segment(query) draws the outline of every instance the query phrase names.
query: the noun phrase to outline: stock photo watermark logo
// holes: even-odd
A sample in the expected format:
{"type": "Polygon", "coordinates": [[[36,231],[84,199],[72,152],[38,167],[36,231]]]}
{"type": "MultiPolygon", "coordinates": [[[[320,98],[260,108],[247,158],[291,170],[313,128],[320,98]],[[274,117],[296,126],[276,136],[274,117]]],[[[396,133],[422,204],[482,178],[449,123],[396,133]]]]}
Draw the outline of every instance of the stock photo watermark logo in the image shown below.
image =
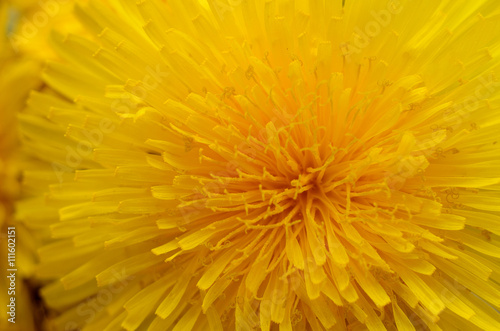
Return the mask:
{"type": "MultiPolygon", "coordinates": [[[[60,184],[63,182],[65,173],[72,173],[81,166],[85,159],[91,156],[95,149],[103,144],[105,136],[113,133],[118,127],[111,118],[102,118],[99,123],[98,127],[91,129],[81,131],[86,140],[80,140],[75,148],[69,145],[65,146],[66,156],[64,165],[58,162],[52,162],[52,168],[60,184]]],[[[112,114],[124,115],[137,112],[138,104],[132,100],[131,95],[133,95],[137,98],[141,99],[145,99],[149,93],[157,89],[164,80],[171,74],[164,70],[159,63],[155,68],[148,66],[145,70],[147,73],[140,82],[133,87],[129,94],[124,93],[120,98],[113,101],[111,105],[112,114]]]]}
{"type": "Polygon", "coordinates": [[[18,23],[19,29],[15,31],[10,31],[8,38],[15,52],[20,51],[20,46],[28,44],[32,40],[39,34],[40,30],[44,28],[49,24],[50,20],[57,16],[61,11],[61,6],[71,2],[71,0],[40,0],[37,7],[38,9],[33,13],[22,17],[18,23]]]}
{"type": "Polygon", "coordinates": [[[340,44],[340,48],[343,56],[349,61],[351,60],[351,55],[356,54],[360,54],[363,49],[369,46],[373,38],[377,37],[382,31],[382,29],[388,27],[392,21],[393,17],[401,13],[403,9],[402,5],[399,0],[389,0],[385,9],[378,10],[378,11],[373,10],[369,13],[373,19],[366,23],[362,29],[358,25],[354,28],[352,41],[340,44]]]}
{"type": "MultiPolygon", "coordinates": [[[[84,323],[88,324],[95,320],[96,316],[110,305],[117,295],[120,295],[135,277],[135,276],[127,274],[125,269],[123,269],[119,272],[115,270],[112,271],[115,281],[103,288],[100,288],[96,294],[77,306],[76,311],[78,316],[84,318],[84,323]]],[[[65,324],[64,331],[75,331],[79,330],[79,324],[73,320],[65,324]]]]}
{"type": "MultiPolygon", "coordinates": [[[[399,156],[396,161],[397,169],[395,172],[387,172],[387,180],[389,188],[394,189],[400,188],[408,178],[415,176],[419,173],[423,175],[424,171],[423,165],[426,163],[423,159],[443,157],[445,153],[450,153],[454,154],[460,152],[456,149],[451,149],[447,151],[443,151],[440,145],[447,137],[448,133],[452,133],[458,130],[470,117],[472,112],[476,111],[480,102],[486,100],[494,95],[500,88],[500,82],[492,72],[491,74],[478,77],[478,85],[473,89],[473,93],[465,98],[462,102],[451,105],[444,110],[441,124],[431,127],[432,132],[431,137],[421,141],[417,141],[418,150],[423,151],[423,155],[403,157],[399,156]]],[[[469,131],[477,130],[478,128],[476,123],[470,123],[469,131]]]]}
{"type": "Polygon", "coordinates": [[[243,3],[243,0],[229,0],[225,1],[219,0],[212,1],[208,0],[212,5],[215,12],[219,18],[220,20],[224,19],[226,14],[232,12],[239,6],[243,3]]]}

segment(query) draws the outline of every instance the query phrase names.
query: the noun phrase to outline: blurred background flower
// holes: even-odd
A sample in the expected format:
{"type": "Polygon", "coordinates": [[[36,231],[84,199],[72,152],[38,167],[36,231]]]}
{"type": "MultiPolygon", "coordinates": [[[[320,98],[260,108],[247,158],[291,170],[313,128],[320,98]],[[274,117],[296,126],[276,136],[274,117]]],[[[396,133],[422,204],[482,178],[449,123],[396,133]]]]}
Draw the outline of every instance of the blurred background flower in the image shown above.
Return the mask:
{"type": "Polygon", "coordinates": [[[2,75],[10,89],[5,113],[13,124],[17,112],[21,129],[8,125],[4,162],[6,219],[12,214],[12,199],[19,195],[17,168],[22,168],[22,197],[16,205],[16,225],[27,228],[37,255],[37,267],[27,264],[23,271],[40,290],[45,314],[44,329],[53,330],[357,330],[500,330],[500,246],[500,219],[499,108],[500,7],[492,0],[470,3],[380,0],[367,2],[306,0],[244,1],[240,0],[176,1],[90,1],[80,5],[51,0],[18,7],[6,36],[17,53],[7,52],[5,72],[46,61],[40,86],[36,76],[2,75]],[[34,89],[21,111],[27,89],[34,89]],[[15,152],[19,134],[23,148],[15,152]]]}
{"type": "Polygon", "coordinates": [[[35,318],[38,314],[39,308],[35,306],[36,302],[37,290],[34,286],[36,281],[30,279],[34,268],[35,248],[32,236],[24,225],[13,221],[13,214],[14,202],[20,195],[20,167],[21,160],[16,115],[24,106],[30,90],[37,88],[42,84],[39,75],[40,68],[39,64],[23,54],[14,51],[8,39],[8,34],[15,29],[18,9],[3,1],[0,5],[0,74],[0,136],[0,215],[2,268],[0,272],[2,287],[0,294],[0,300],[2,304],[2,313],[0,317],[0,329],[5,330],[15,330],[26,331],[35,330],[35,318]],[[10,299],[9,291],[10,285],[7,269],[7,230],[8,226],[14,226],[16,230],[16,295],[16,324],[7,322],[11,316],[5,313],[5,308],[10,299]]]}
{"type": "MultiPolygon", "coordinates": [[[[10,3],[11,13],[11,22],[10,29],[7,34],[10,45],[16,53],[21,53],[27,55],[31,58],[43,62],[52,59],[56,59],[57,55],[52,47],[50,47],[50,36],[53,31],[62,31],[65,33],[77,33],[83,36],[85,33],[80,23],[73,15],[73,7],[77,1],[73,0],[6,0],[10,3]]],[[[79,2],[86,2],[86,0],[82,0],[79,2]]]]}

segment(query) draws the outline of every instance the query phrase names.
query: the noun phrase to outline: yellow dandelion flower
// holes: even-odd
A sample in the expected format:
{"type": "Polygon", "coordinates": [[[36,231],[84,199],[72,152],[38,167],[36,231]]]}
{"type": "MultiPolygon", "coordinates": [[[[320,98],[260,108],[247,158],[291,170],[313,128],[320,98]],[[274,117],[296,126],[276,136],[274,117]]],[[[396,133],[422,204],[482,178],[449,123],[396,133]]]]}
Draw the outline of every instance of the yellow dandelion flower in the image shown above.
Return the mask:
{"type": "Polygon", "coordinates": [[[24,150],[39,160],[23,173],[24,188],[32,197],[19,202],[17,218],[32,229],[46,234],[35,277],[45,284],[40,292],[50,312],[47,324],[55,330],[281,330],[500,330],[500,244],[499,84],[500,45],[498,41],[500,9],[494,0],[469,2],[392,0],[356,1],[289,0],[113,1],[107,6],[96,0],[74,10],[92,38],[53,34],[53,47],[63,60],[47,64],[43,79],[53,92],[33,93],[21,118],[24,150]]]}

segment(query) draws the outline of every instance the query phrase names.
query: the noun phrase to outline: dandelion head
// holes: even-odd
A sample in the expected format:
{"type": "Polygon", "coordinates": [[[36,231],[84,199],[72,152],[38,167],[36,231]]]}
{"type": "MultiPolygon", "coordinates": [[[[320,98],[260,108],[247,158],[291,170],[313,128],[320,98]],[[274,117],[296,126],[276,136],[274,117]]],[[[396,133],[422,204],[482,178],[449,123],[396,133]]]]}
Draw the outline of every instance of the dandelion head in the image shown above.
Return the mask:
{"type": "Polygon", "coordinates": [[[74,9],[90,38],[53,33],[52,44],[60,59],[47,64],[43,76],[48,90],[33,93],[21,117],[23,147],[37,162],[23,173],[24,187],[30,198],[19,202],[18,220],[46,235],[36,276],[45,285],[40,291],[53,316],[48,323],[56,329],[197,330],[341,330],[500,329],[500,280],[498,236],[500,232],[498,138],[500,101],[498,23],[500,12],[493,0],[464,5],[453,1],[306,1],[174,1],[144,0],[136,2],[113,0],[106,4],[94,1],[74,9]]]}

